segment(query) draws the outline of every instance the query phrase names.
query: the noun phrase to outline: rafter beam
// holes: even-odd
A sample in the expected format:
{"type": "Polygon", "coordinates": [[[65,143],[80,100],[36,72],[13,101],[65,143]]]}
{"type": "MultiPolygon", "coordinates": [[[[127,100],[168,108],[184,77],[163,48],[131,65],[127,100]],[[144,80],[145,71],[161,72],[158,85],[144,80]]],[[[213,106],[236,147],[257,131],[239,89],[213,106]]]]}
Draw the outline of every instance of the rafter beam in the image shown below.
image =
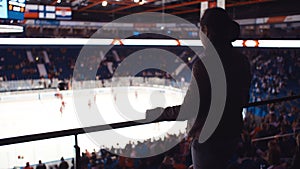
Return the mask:
{"type": "Polygon", "coordinates": [[[55,1],[52,1],[51,5],[56,5],[57,4],[57,0],[53,0],[55,1]]]}
{"type": "Polygon", "coordinates": [[[94,2],[96,1],[92,1],[93,3],[88,5],[84,7],[79,9],[78,11],[80,12],[95,6],[102,3],[104,0],[97,0],[99,1],[94,2]]]}
{"type": "Polygon", "coordinates": [[[194,1],[186,2],[178,4],[170,5],[163,7],[156,8],[154,9],[147,10],[144,12],[152,12],[159,11],[163,10],[168,9],[178,8],[179,7],[192,5],[202,3],[200,2],[208,1],[206,0],[196,0],[194,1]]]}
{"type": "MultiPolygon", "coordinates": [[[[275,0],[256,0],[254,1],[238,2],[237,3],[227,4],[226,7],[231,7],[245,5],[260,3],[268,2],[273,1],[275,0]]],[[[192,10],[181,11],[175,12],[170,13],[175,15],[179,14],[183,14],[195,12],[199,11],[201,9],[190,9],[192,10]]]]}
{"type": "MultiPolygon", "coordinates": [[[[102,3],[104,0],[91,0],[92,4],[89,4],[88,6],[81,8],[78,10],[79,12],[84,11],[98,13],[117,13],[115,12],[122,13],[121,11],[127,9],[137,7],[141,5],[138,3],[129,3],[133,1],[130,0],[122,1],[108,1],[109,3],[110,4],[125,5],[109,11],[105,10],[88,10],[91,8],[97,5],[102,3]]],[[[206,1],[208,0],[195,0],[193,1],[185,2],[180,4],[166,5],[165,7],[161,7],[161,6],[156,8],[143,11],[144,12],[151,12],[160,11],[168,9],[173,9],[178,10],[171,13],[176,15],[179,14],[183,14],[188,13],[197,12],[201,9],[197,8],[194,8],[186,10],[181,10],[180,7],[188,6],[198,4],[206,1]]],[[[232,7],[237,6],[248,5],[252,4],[270,2],[275,0],[250,0],[248,1],[242,2],[238,2],[226,4],[226,7],[232,7]]],[[[151,3],[158,0],[150,0],[146,3],[151,3]]],[[[128,13],[127,11],[123,13],[128,13]]],[[[146,4],[144,5],[148,5],[150,4],[146,4]]]]}
{"type": "MultiPolygon", "coordinates": [[[[130,8],[137,7],[135,6],[140,6],[140,4],[138,3],[132,3],[134,4],[129,4],[129,5],[118,8],[113,10],[109,11],[109,13],[113,13],[123,10],[130,8]]],[[[147,3],[150,3],[155,1],[157,0],[148,0],[147,3]]]]}
{"type": "Polygon", "coordinates": [[[175,15],[188,13],[199,12],[200,9],[198,8],[194,8],[196,9],[192,9],[183,11],[172,12],[171,14],[175,15]]]}
{"type": "MultiPolygon", "coordinates": [[[[109,11],[99,10],[85,10],[86,12],[99,13],[107,13],[105,14],[111,13],[109,11]]],[[[121,11],[117,13],[120,15],[126,15],[131,14],[133,13],[127,12],[121,12],[121,11]]]]}
{"type": "Polygon", "coordinates": [[[275,0],[253,0],[255,1],[250,1],[240,2],[228,4],[227,3],[226,7],[231,7],[236,6],[247,5],[252,4],[261,3],[273,1],[275,0]]]}

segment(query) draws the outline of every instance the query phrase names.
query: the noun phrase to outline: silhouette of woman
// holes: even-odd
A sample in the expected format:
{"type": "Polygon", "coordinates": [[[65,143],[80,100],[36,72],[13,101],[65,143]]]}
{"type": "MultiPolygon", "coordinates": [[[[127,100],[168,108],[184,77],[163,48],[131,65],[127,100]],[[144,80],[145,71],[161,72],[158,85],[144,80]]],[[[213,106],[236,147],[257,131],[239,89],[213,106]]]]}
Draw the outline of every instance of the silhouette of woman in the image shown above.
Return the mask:
{"type": "Polygon", "coordinates": [[[153,109],[146,112],[146,118],[151,119],[156,119],[156,121],[183,120],[195,120],[188,134],[194,138],[191,147],[193,166],[194,169],[225,169],[228,161],[231,157],[239,140],[243,124],[242,117],[242,110],[244,105],[248,103],[251,78],[250,65],[246,57],[238,52],[232,47],[231,43],[238,38],[240,30],[238,24],[232,20],[224,9],[220,8],[212,8],[206,10],[200,21],[201,29],[200,37],[202,41],[205,51],[205,57],[209,57],[208,47],[209,41],[213,45],[219,56],[225,72],[226,82],[226,101],[222,117],[217,127],[211,136],[203,143],[199,143],[198,139],[203,127],[210,109],[211,101],[211,86],[208,74],[203,63],[199,58],[193,65],[192,74],[193,76],[188,90],[182,105],[168,107],[164,109],[160,108],[153,109]],[[191,117],[189,111],[181,112],[187,116],[178,118],[177,117],[181,108],[186,107],[192,107],[197,104],[198,112],[197,117],[191,117]],[[201,103],[194,103],[199,99],[194,99],[199,94],[201,103]]]}

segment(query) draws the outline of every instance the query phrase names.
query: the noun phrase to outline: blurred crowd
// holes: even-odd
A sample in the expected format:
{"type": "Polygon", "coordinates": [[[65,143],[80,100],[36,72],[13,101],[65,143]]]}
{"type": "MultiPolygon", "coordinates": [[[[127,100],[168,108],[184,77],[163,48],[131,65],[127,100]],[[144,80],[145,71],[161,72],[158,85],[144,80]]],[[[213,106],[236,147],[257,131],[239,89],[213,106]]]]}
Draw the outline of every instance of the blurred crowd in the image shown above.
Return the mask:
{"type": "MultiPolygon", "coordinates": [[[[278,116],[274,113],[270,113],[264,117],[258,117],[249,112],[244,119],[244,127],[240,142],[237,146],[235,155],[232,158],[228,165],[228,169],[295,169],[299,167],[299,162],[300,158],[299,153],[299,142],[300,137],[299,133],[300,129],[300,109],[293,106],[292,112],[287,111],[278,116]],[[290,118],[290,114],[293,114],[293,118],[290,118]]],[[[150,169],[154,168],[165,169],[184,169],[192,166],[190,150],[191,138],[182,133],[178,135],[167,135],[164,139],[152,140],[146,140],[143,142],[129,143],[123,148],[118,148],[102,149],[99,151],[90,153],[86,150],[82,155],[83,162],[81,164],[83,168],[127,168],[145,168],[150,169]],[[165,149],[168,145],[172,145],[172,142],[178,142],[175,146],[168,151],[161,154],[146,158],[137,158],[146,154],[150,154],[157,149],[165,149]],[[111,160],[109,165],[105,162],[111,160]],[[119,156],[120,154],[124,156],[119,156]]],[[[298,104],[300,100],[297,100],[298,104]]]]}
{"type": "MultiPolygon", "coordinates": [[[[78,81],[85,80],[108,80],[115,76],[128,76],[151,77],[157,77],[167,79],[171,79],[175,76],[188,82],[191,76],[190,71],[184,71],[179,63],[182,61],[189,67],[193,64],[197,57],[193,51],[187,47],[157,47],[172,53],[178,57],[171,62],[163,57],[159,57],[159,69],[149,68],[142,70],[133,76],[128,72],[116,73],[117,68],[120,66],[129,68],[133,66],[128,64],[125,59],[133,54],[146,48],[145,47],[131,46],[121,47],[123,46],[115,46],[105,54],[101,49],[94,47],[86,47],[82,49],[81,47],[47,48],[18,48],[14,49],[10,48],[0,49],[0,80],[5,81],[31,79],[50,79],[55,78],[67,81],[74,80],[78,81]],[[45,75],[41,76],[40,65],[44,66],[46,71],[45,75]],[[170,70],[173,72],[167,72],[164,70],[170,70]]],[[[300,75],[300,49],[279,49],[243,48],[239,48],[239,50],[247,56],[251,64],[252,72],[253,76],[250,94],[252,102],[257,101],[285,96],[299,93],[300,75]]],[[[145,65],[145,59],[141,56],[136,56],[134,63],[138,67],[145,65]]],[[[201,54],[201,48],[197,53],[201,54]]],[[[150,57],[156,58],[155,55],[150,57]]]]}
{"type": "MultiPolygon", "coordinates": [[[[238,145],[237,145],[235,154],[228,163],[227,169],[299,169],[300,155],[300,109],[297,107],[293,107],[289,110],[282,111],[279,116],[271,112],[264,117],[260,117],[248,112],[244,118],[244,128],[238,145]]],[[[192,166],[190,147],[192,138],[183,133],[177,134],[166,134],[164,138],[151,139],[135,142],[131,141],[121,148],[118,144],[109,148],[104,146],[97,150],[86,150],[82,152],[80,160],[80,165],[82,169],[186,169],[192,166]]],[[[48,168],[61,168],[59,164],[46,166],[48,168]]],[[[74,160],[69,163],[68,168],[74,167],[74,160]]],[[[279,103],[275,106],[284,106],[284,103],[279,103]]],[[[294,102],[300,103],[299,99],[294,102]]]]}
{"type": "Polygon", "coordinates": [[[248,57],[251,64],[252,71],[253,75],[252,84],[252,88],[251,92],[254,101],[258,99],[269,99],[275,96],[285,96],[289,94],[289,92],[294,92],[291,90],[295,88],[299,85],[300,75],[300,60],[298,56],[300,55],[300,51],[298,50],[274,49],[270,50],[266,49],[259,49],[249,50],[246,49],[242,51],[248,57]]]}

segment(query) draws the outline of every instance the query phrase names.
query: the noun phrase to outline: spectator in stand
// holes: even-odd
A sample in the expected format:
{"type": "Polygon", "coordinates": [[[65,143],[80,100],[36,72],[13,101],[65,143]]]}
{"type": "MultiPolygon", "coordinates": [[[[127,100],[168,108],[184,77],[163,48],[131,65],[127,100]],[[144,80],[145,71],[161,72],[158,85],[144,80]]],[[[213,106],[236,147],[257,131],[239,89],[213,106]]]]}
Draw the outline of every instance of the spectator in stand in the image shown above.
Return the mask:
{"type": "Polygon", "coordinates": [[[46,169],[46,165],[43,163],[42,162],[40,159],[39,162],[37,166],[36,165],[36,169],[46,169]]]}
{"type": "Polygon", "coordinates": [[[68,169],[69,167],[69,166],[68,162],[65,161],[63,157],[61,159],[61,163],[59,165],[59,169],[68,169]]]}
{"type": "MultiPolygon", "coordinates": [[[[266,123],[262,123],[261,126],[260,130],[257,133],[255,137],[257,138],[261,138],[266,137],[271,135],[269,135],[268,124],[266,123]]],[[[269,143],[266,141],[259,141],[256,145],[257,148],[263,151],[266,151],[268,148],[267,144],[269,143]]]]}
{"type": "Polygon", "coordinates": [[[88,169],[88,165],[90,160],[89,157],[87,157],[85,153],[82,153],[82,156],[80,160],[81,169],[88,169]]]}
{"type": "Polygon", "coordinates": [[[279,146],[275,140],[271,140],[273,141],[269,141],[268,146],[267,156],[267,160],[270,166],[268,169],[284,169],[281,165],[280,156],[281,158],[281,152],[279,146]]]}
{"type": "Polygon", "coordinates": [[[176,156],[178,157],[174,157],[174,161],[173,165],[174,169],[186,169],[186,166],[185,165],[180,158],[181,157],[176,156]]]}
{"type": "Polygon", "coordinates": [[[132,153],[133,146],[130,140],[128,144],[126,144],[126,145],[123,152],[125,156],[128,156],[126,157],[130,156],[131,151],[132,153]]]}
{"type": "Polygon", "coordinates": [[[297,140],[297,146],[295,154],[293,158],[293,160],[292,165],[290,169],[299,169],[300,167],[300,134],[298,134],[297,137],[296,142],[297,140]]]}
{"type": "Polygon", "coordinates": [[[175,169],[173,165],[174,165],[174,159],[173,158],[169,156],[165,156],[165,157],[162,163],[159,167],[159,169],[175,169]]]}
{"type": "Polygon", "coordinates": [[[31,167],[29,162],[26,162],[26,167],[25,165],[24,169],[33,169],[33,167],[31,167]]]}

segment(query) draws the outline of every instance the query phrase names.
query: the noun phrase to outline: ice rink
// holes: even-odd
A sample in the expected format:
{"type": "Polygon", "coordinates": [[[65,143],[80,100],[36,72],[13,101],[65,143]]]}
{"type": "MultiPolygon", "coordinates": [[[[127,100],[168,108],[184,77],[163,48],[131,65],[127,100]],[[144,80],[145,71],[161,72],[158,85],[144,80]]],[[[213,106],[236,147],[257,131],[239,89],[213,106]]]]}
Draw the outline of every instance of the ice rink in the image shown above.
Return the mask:
{"type": "MultiPolygon", "coordinates": [[[[127,87],[105,88],[92,89],[77,93],[70,91],[64,91],[59,93],[56,91],[28,93],[21,94],[7,93],[0,95],[0,116],[1,120],[0,125],[0,138],[4,138],[56,131],[104,124],[108,124],[131,120],[145,119],[145,110],[157,107],[164,107],[181,104],[185,93],[183,90],[170,87],[160,86],[155,87],[127,87]]],[[[74,157],[74,136],[65,137],[24,143],[5,146],[0,147],[0,169],[12,168],[16,166],[24,166],[27,161],[35,165],[40,159],[44,162],[59,160],[62,156],[65,158],[70,158],[74,157]],[[18,156],[24,157],[18,160],[18,156]]],[[[86,148],[90,151],[97,150],[102,146],[109,147],[123,147],[129,140],[134,141],[163,137],[168,133],[174,133],[183,132],[186,126],[186,122],[163,122],[159,123],[126,128],[115,130],[111,130],[98,132],[102,139],[94,139],[87,135],[79,135],[78,140],[82,153],[86,148]]]]}

